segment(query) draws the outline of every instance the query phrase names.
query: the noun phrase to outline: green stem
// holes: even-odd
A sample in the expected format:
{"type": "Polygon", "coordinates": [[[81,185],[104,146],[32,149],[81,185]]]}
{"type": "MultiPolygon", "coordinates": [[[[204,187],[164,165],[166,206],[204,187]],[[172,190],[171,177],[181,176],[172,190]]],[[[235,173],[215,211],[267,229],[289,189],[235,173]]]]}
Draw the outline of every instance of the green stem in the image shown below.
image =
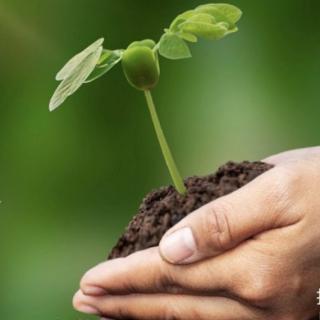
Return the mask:
{"type": "Polygon", "coordinates": [[[174,160],[168,144],[162,129],[156,110],[152,97],[150,90],[145,90],[144,92],[149,110],[151,115],[152,120],[157,136],[166,164],[168,168],[174,184],[177,191],[181,194],[186,194],[186,189],[183,180],[179,172],[174,160]]]}

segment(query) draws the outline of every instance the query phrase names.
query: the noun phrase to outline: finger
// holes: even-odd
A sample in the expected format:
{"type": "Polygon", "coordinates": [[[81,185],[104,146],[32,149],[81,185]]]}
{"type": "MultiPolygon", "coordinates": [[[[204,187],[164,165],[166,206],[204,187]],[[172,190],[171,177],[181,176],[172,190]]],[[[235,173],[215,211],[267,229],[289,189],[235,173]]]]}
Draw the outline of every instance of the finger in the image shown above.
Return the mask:
{"type": "Polygon", "coordinates": [[[213,260],[208,260],[187,266],[173,265],[168,263],[161,258],[158,248],[153,248],[135,253],[125,258],[116,259],[102,263],[88,271],[81,280],[80,287],[83,293],[87,295],[97,295],[92,293],[96,290],[100,290],[102,295],[106,293],[111,294],[150,293],[202,293],[215,294],[219,292],[233,291],[235,283],[239,282],[240,273],[231,261],[235,258],[226,254],[213,260]]]}
{"type": "Polygon", "coordinates": [[[161,254],[166,261],[176,264],[186,264],[190,263],[218,255],[236,246],[245,240],[264,231],[289,225],[297,222],[298,217],[294,216],[286,215],[282,218],[282,213],[287,211],[290,204],[289,202],[287,189],[289,184],[289,173],[283,168],[276,167],[263,174],[239,190],[218,199],[202,207],[189,215],[165,234],[159,245],[161,254]]]}
{"type": "Polygon", "coordinates": [[[106,295],[100,297],[86,296],[79,290],[74,299],[74,306],[78,311],[91,314],[102,315],[111,318],[121,319],[158,320],[168,319],[185,320],[232,320],[255,319],[261,319],[261,311],[244,305],[237,301],[231,299],[220,297],[213,297],[161,294],[143,295],[110,296],[106,295]]]}

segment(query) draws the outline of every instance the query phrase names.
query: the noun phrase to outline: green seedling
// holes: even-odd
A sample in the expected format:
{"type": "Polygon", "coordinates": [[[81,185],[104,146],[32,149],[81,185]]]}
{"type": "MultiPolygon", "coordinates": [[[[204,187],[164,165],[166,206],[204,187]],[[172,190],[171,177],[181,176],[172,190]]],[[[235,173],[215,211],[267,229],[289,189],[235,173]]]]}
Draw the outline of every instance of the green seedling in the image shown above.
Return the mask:
{"type": "Polygon", "coordinates": [[[111,50],[103,48],[104,39],[100,38],[84,50],[72,58],[56,75],[56,80],[62,81],[51,98],[49,108],[51,112],[61,105],[64,101],[84,84],[92,82],[105,74],[121,61],[124,73],[130,85],[144,93],[151,117],[164,158],[176,189],[181,195],[186,193],[185,185],[176,165],[162,129],[150,91],[157,85],[160,76],[159,55],[165,58],[174,60],[190,58],[191,54],[188,43],[196,43],[199,38],[210,40],[218,40],[238,30],[236,25],[242,14],[241,10],[231,4],[205,4],[180,14],[174,19],[169,28],[164,29],[164,33],[158,42],[148,39],[131,43],[126,49],[111,50]]]}

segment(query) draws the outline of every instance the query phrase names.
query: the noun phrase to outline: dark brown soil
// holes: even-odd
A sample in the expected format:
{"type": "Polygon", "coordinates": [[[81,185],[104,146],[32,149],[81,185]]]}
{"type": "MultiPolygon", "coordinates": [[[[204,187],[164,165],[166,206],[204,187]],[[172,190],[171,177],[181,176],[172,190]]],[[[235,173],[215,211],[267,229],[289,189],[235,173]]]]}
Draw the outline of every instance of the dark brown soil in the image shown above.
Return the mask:
{"type": "Polygon", "coordinates": [[[202,177],[190,177],[185,180],[185,184],[187,188],[187,195],[183,196],[177,193],[172,186],[164,187],[149,193],[144,199],[137,214],[135,215],[109,256],[109,259],[121,257],[124,257],[136,251],[141,250],[158,245],[165,232],[191,212],[213,200],[230,193],[240,188],[258,176],[271,168],[273,166],[260,162],[245,162],[239,163],[229,162],[219,168],[216,173],[202,177]]]}

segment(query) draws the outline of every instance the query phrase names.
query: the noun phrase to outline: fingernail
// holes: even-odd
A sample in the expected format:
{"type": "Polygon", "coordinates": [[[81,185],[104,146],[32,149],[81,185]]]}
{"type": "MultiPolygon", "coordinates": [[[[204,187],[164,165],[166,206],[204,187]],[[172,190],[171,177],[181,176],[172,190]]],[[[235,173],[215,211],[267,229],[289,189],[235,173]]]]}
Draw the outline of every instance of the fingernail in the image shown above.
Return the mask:
{"type": "Polygon", "coordinates": [[[160,243],[160,251],[163,257],[167,260],[172,263],[180,263],[189,258],[196,252],[196,245],[194,237],[191,229],[186,227],[176,231],[162,239],[160,243]]]}
{"type": "Polygon", "coordinates": [[[77,310],[80,312],[88,314],[92,314],[96,315],[99,314],[98,310],[93,307],[86,305],[79,305],[81,306],[77,307],[77,310]]]}
{"type": "Polygon", "coordinates": [[[105,293],[107,292],[103,289],[99,287],[89,286],[86,287],[82,289],[82,290],[85,295],[99,296],[107,294],[105,293]]]}

